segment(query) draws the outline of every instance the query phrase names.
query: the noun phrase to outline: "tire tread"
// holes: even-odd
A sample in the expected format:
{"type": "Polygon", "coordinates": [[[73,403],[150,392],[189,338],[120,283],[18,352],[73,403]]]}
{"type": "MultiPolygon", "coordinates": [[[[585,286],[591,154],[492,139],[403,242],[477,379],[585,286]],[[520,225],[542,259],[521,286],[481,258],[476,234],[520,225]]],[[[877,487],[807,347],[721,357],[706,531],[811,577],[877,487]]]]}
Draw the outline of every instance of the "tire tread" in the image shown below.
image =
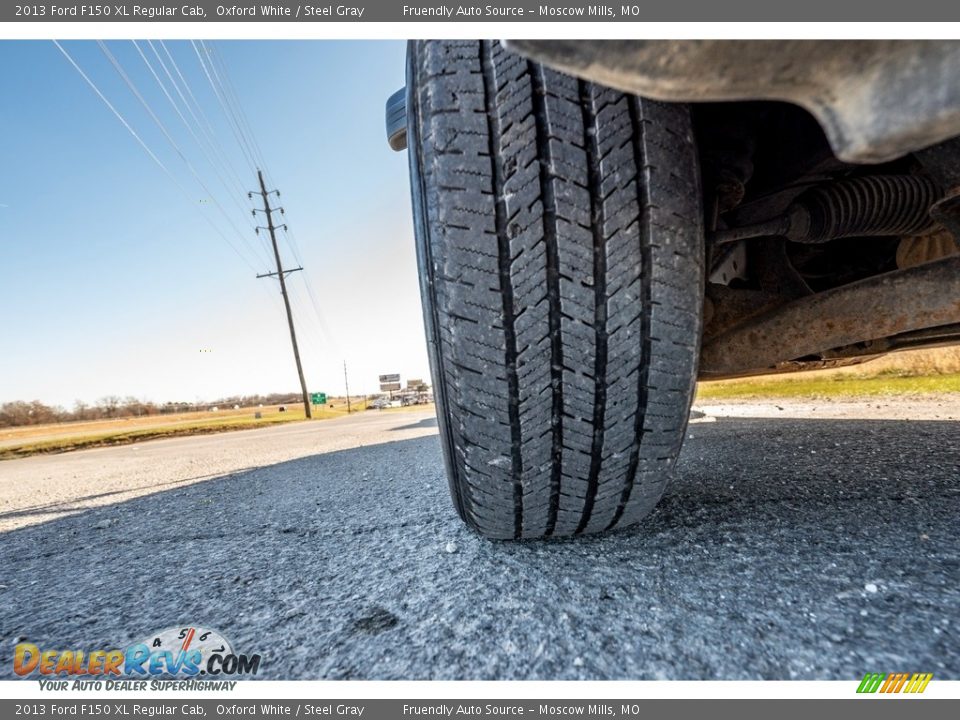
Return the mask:
{"type": "Polygon", "coordinates": [[[411,44],[416,120],[420,133],[416,162],[425,196],[420,272],[427,273],[425,311],[434,322],[433,375],[444,387],[441,415],[456,502],[465,520],[485,535],[498,538],[569,536],[635,523],[651,509],[662,492],[683,439],[695,380],[703,286],[702,239],[696,159],[687,107],[644,100],[555,72],[507,52],[498,42],[419,41],[411,44]]]}

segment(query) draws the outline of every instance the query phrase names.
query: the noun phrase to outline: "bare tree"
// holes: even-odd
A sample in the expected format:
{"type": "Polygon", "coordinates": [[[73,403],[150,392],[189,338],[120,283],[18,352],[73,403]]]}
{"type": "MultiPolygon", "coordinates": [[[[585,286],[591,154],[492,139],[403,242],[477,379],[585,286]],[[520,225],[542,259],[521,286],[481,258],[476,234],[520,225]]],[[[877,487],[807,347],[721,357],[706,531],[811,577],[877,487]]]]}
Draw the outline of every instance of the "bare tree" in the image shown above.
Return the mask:
{"type": "Polygon", "coordinates": [[[74,409],[72,415],[72,420],[85,420],[90,418],[90,408],[88,404],[79,399],[74,402],[74,409]]]}
{"type": "Polygon", "coordinates": [[[121,404],[121,399],[117,396],[111,394],[100,399],[97,403],[99,409],[102,417],[111,418],[115,417],[121,404]]]}
{"type": "Polygon", "coordinates": [[[0,406],[0,426],[13,426],[34,425],[55,422],[61,418],[57,410],[38,401],[34,400],[30,402],[18,401],[7,402],[0,406]]]}

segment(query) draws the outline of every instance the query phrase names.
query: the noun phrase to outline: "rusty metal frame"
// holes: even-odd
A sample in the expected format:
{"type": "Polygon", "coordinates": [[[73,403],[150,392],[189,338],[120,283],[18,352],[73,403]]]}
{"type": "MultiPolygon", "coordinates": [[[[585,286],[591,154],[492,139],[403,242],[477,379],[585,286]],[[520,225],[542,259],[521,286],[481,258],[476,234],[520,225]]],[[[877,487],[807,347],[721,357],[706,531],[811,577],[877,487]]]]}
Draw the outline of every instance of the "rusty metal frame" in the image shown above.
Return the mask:
{"type": "MultiPolygon", "coordinates": [[[[960,323],[960,254],[940,260],[876,276],[792,301],[740,323],[705,341],[701,350],[700,375],[705,379],[773,372],[781,364],[808,358],[814,360],[830,358],[832,350],[929,329],[960,323]]],[[[865,347],[864,355],[874,354],[865,347]]]]}

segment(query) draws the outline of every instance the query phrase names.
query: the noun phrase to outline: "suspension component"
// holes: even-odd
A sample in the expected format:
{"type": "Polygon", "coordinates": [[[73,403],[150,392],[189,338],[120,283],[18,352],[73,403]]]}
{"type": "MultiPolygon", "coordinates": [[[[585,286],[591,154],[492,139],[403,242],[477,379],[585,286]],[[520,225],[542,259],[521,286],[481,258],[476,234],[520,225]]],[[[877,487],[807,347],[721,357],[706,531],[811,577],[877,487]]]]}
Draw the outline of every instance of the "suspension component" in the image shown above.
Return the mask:
{"type": "Polygon", "coordinates": [[[718,231],[712,234],[714,244],[725,244],[756,237],[783,237],[793,242],[816,244],[847,237],[920,235],[933,231],[937,223],[930,217],[930,209],[943,195],[941,188],[932,180],[924,176],[906,175],[879,175],[852,178],[814,187],[800,195],[785,213],[775,219],[742,227],[718,231]]]}
{"type": "MultiPolygon", "coordinates": [[[[854,283],[797,299],[763,312],[706,339],[701,350],[700,371],[702,377],[718,378],[769,372],[780,363],[806,358],[816,358],[833,349],[940,327],[960,325],[960,254],[916,266],[867,278],[854,283]]],[[[946,336],[956,331],[956,327],[943,330],[946,336]]]]}

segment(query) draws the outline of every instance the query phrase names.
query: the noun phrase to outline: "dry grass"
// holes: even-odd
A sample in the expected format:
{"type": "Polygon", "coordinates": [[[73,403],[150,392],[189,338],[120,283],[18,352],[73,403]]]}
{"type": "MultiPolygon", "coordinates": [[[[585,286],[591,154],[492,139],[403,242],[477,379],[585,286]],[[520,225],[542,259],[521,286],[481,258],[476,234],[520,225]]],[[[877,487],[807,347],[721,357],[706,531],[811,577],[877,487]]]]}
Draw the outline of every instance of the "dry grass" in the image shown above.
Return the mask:
{"type": "Polygon", "coordinates": [[[951,347],[895,353],[863,364],[844,368],[792,374],[699,383],[697,397],[702,400],[781,398],[849,398],[906,395],[934,395],[948,393],[960,393],[960,347],[951,347]]]}
{"type": "MultiPolygon", "coordinates": [[[[278,406],[258,407],[192,412],[137,418],[126,418],[84,422],[62,423],[3,429],[0,433],[0,460],[9,459],[44,453],[54,453],[94,447],[128,444],[152,439],[250,429],[306,420],[303,407],[288,405],[285,412],[279,412],[278,406]],[[254,417],[259,411],[261,418],[254,417]]],[[[342,398],[331,398],[327,405],[313,408],[313,418],[319,420],[340,417],[347,414],[346,400],[342,398]]],[[[354,412],[366,410],[366,401],[352,401],[351,408],[354,412]]]]}
{"type": "Polygon", "coordinates": [[[874,377],[878,375],[923,376],[950,375],[960,373],[960,347],[951,347],[906,351],[883,356],[863,364],[830,371],[819,371],[826,375],[834,373],[840,376],[874,377]]]}

